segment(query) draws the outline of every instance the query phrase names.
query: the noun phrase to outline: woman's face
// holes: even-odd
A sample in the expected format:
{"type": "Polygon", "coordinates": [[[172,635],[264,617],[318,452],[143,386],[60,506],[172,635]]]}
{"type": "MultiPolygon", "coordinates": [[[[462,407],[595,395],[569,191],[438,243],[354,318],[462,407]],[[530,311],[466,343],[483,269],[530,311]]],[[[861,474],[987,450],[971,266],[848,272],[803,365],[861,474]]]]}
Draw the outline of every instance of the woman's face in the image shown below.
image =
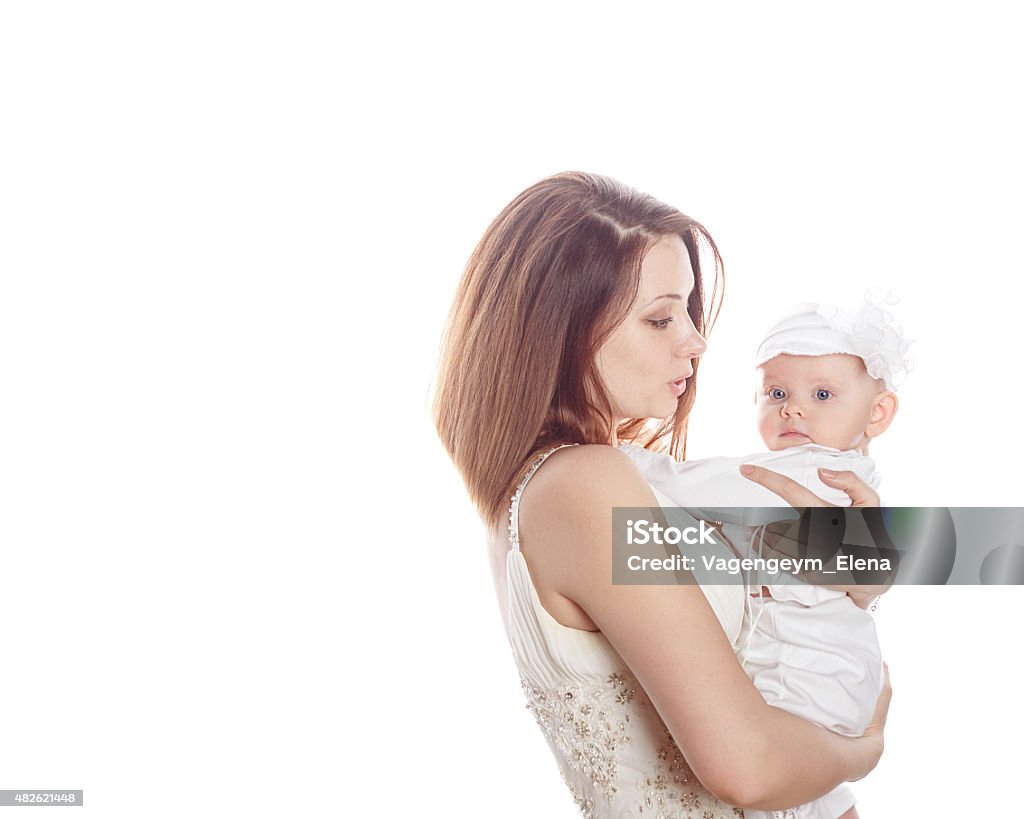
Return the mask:
{"type": "Polygon", "coordinates": [[[666,418],[673,413],[693,371],[692,362],[706,350],[706,343],[693,324],[686,309],[688,300],[694,285],[694,276],[685,245],[679,236],[665,236],[654,244],[642,261],[638,294],[626,317],[597,352],[597,368],[609,395],[616,421],[628,418],[666,418]]]}

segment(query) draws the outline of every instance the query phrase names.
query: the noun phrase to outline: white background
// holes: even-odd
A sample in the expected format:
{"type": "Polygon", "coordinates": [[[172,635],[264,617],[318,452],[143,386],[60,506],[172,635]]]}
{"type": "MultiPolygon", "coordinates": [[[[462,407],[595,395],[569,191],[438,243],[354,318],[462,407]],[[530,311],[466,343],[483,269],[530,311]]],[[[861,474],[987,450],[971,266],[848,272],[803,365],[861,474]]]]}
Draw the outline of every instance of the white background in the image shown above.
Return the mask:
{"type": "MultiPolygon", "coordinates": [[[[890,503],[933,505],[1020,505],[1018,308],[1022,177],[1018,31],[1003,4],[643,4],[379,4],[369,8],[307,3],[64,3],[5,4],[0,30],[0,788],[85,788],[88,816],[338,815],[571,816],[574,810],[522,698],[493,599],[479,523],[430,426],[427,404],[441,329],[464,261],[491,218],[522,188],[559,169],[608,173],[679,207],[708,226],[725,256],[728,295],[705,361],[691,435],[692,456],[756,450],[749,363],[760,330],[795,302],[857,299],[868,284],[900,294],[899,316],[917,347],[897,422],[873,449],[890,503]]],[[[1013,814],[1020,732],[1017,588],[901,588],[883,599],[876,617],[896,690],[882,765],[858,787],[863,818],[1013,814]]]]}

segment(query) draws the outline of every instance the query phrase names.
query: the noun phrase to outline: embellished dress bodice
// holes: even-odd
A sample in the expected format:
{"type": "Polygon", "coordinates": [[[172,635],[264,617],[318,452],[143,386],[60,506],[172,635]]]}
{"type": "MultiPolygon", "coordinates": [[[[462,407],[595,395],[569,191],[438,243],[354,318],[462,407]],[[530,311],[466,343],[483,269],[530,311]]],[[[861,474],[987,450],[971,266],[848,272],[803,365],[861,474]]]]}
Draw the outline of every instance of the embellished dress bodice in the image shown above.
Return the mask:
{"type": "MultiPolygon", "coordinates": [[[[744,812],[719,801],[695,777],[652,704],[617,652],[600,632],[590,632],[563,626],[543,608],[519,547],[518,510],[522,489],[552,451],[538,457],[515,492],[510,510],[510,550],[506,557],[509,636],[529,710],[533,714],[557,760],[564,780],[584,817],[675,819],[734,819],[744,812]]],[[[743,618],[743,592],[739,586],[701,586],[734,647],[738,642],[743,618]]]]}

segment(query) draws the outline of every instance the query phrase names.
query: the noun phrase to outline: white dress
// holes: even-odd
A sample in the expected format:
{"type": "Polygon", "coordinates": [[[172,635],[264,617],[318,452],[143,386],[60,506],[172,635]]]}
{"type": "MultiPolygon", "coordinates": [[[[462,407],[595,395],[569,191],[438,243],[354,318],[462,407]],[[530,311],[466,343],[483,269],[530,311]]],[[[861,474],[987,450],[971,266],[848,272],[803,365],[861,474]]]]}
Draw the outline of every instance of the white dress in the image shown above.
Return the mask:
{"type": "MultiPolygon", "coordinates": [[[[751,609],[738,650],[742,665],[766,702],[838,733],[861,737],[872,715],[883,685],[882,657],[873,618],[840,592],[803,583],[790,576],[787,583],[765,582],[771,596],[750,598],[751,609]]],[[[680,463],[666,455],[631,446],[622,446],[650,483],[679,506],[705,508],[712,514],[725,511],[724,506],[775,507],[785,504],[777,495],[740,475],[739,465],[752,462],[792,478],[829,502],[849,507],[849,496],[821,482],[816,469],[851,470],[876,489],[880,481],[872,460],[862,454],[810,444],[738,458],[711,458],[680,463]]],[[[768,819],[779,816],[801,819],[835,819],[855,804],[854,794],[843,784],[819,799],[783,812],[746,811],[747,819],[768,819]]],[[[751,528],[725,525],[720,530],[738,551],[752,547],[751,528]]]]}
{"type": "MultiPolygon", "coordinates": [[[[550,452],[539,457],[515,492],[510,510],[510,550],[506,557],[509,637],[528,705],[550,746],[569,789],[584,817],[691,819],[734,819],[744,812],[721,802],[701,785],[681,754],[660,717],[619,655],[602,634],[575,629],[560,624],[542,607],[518,543],[518,507],[523,488],[550,452]]],[[[734,643],[740,638],[745,594],[739,586],[716,586],[703,589],[730,641],[734,643]]]]}

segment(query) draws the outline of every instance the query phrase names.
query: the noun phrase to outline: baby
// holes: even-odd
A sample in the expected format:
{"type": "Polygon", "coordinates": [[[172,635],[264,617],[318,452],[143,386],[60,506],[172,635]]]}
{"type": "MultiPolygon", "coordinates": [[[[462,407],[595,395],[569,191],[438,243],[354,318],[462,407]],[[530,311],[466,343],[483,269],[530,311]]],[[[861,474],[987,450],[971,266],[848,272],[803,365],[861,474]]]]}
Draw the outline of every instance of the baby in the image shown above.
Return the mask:
{"type": "MultiPolygon", "coordinates": [[[[785,505],[777,495],[740,475],[739,466],[750,462],[789,476],[832,504],[850,506],[848,495],[821,482],[817,469],[851,470],[876,489],[880,478],[867,454],[870,441],[886,430],[897,411],[895,378],[909,369],[906,354],[908,345],[889,314],[868,299],[857,313],[843,313],[832,307],[806,305],[774,326],[760,345],[755,362],[761,382],[757,397],[758,430],[769,451],[741,458],[717,458],[679,463],[664,455],[629,445],[623,447],[653,486],[670,504],[706,512],[699,516],[723,519],[715,510],[722,507],[763,507],[785,505]]],[[[854,602],[866,603],[853,586],[849,597],[844,588],[810,585],[788,575],[750,586],[751,610],[738,652],[745,669],[768,704],[784,709],[844,735],[861,736],[872,715],[884,682],[881,655],[872,617],[854,602]]],[[[791,817],[802,819],[836,819],[851,809],[856,799],[844,784],[816,801],[782,812],[745,811],[748,819],[791,817]]],[[[728,524],[719,529],[731,547],[742,558],[758,553],[758,530],[728,524]]]]}

